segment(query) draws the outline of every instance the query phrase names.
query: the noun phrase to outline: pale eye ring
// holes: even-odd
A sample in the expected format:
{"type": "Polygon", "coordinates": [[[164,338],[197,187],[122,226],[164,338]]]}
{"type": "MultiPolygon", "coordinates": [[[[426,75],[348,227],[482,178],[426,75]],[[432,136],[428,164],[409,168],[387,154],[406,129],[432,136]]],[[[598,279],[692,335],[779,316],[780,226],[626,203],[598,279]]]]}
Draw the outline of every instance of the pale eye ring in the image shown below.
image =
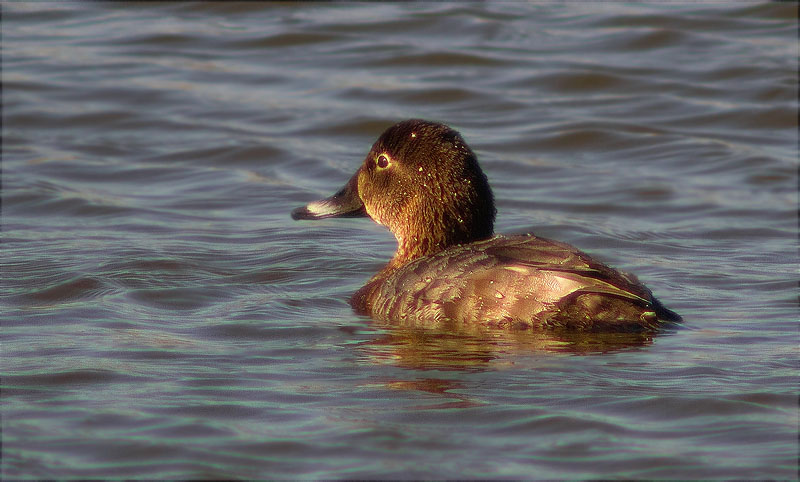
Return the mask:
{"type": "Polygon", "coordinates": [[[388,168],[390,164],[389,158],[386,155],[382,154],[376,159],[376,164],[378,168],[383,169],[388,168]]]}

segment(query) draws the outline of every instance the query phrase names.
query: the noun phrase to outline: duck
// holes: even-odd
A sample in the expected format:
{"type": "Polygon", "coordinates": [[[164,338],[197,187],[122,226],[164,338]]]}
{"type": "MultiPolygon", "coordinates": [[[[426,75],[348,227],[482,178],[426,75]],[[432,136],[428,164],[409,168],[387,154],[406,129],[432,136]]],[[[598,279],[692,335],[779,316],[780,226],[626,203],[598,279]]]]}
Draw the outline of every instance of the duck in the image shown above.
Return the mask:
{"type": "Polygon", "coordinates": [[[355,311],[379,321],[419,327],[463,326],[586,332],[652,332],[667,324],[682,321],[679,315],[663,306],[635,276],[610,267],[569,244],[528,234],[497,235],[493,232],[496,213],[493,193],[473,151],[457,131],[444,124],[420,119],[408,119],[390,127],[375,141],[359,168],[342,189],[331,196],[292,210],[293,220],[316,220],[338,217],[367,217],[388,228],[397,240],[397,249],[390,261],[351,297],[350,304],[355,311]]]}

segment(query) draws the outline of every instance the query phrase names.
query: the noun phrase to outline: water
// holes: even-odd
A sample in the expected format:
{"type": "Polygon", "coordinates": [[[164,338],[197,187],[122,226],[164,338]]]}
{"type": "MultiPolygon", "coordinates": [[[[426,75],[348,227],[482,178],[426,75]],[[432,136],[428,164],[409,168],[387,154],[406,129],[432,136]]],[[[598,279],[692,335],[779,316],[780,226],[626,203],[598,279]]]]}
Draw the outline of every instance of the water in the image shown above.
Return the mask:
{"type": "Polygon", "coordinates": [[[2,4],[2,478],[564,478],[796,478],[798,466],[797,6],[791,3],[659,4],[644,6],[612,3],[363,4],[161,3],[2,4]],[[346,301],[393,253],[394,240],[384,229],[365,220],[291,221],[290,209],[334,192],[354,171],[376,137],[390,124],[411,116],[443,121],[460,130],[480,159],[498,198],[498,233],[532,232],[574,244],[612,265],[636,273],[668,307],[685,316],[685,326],[650,337],[557,337],[544,333],[450,333],[403,330],[354,315],[346,301]]]}

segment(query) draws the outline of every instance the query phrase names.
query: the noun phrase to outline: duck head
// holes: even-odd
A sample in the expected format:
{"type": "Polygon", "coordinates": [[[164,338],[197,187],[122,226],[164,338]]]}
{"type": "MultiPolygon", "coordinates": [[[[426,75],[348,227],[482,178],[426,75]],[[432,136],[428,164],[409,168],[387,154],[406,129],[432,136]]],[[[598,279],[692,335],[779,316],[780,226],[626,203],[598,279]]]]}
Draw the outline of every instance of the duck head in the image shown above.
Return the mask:
{"type": "Polygon", "coordinates": [[[422,120],[413,119],[401,122],[387,129],[372,146],[362,165],[342,189],[332,196],[292,211],[292,217],[296,220],[367,216],[388,228],[398,240],[398,249],[389,267],[396,267],[416,258],[435,253],[453,245],[467,243],[492,236],[495,210],[492,192],[474,154],[457,132],[446,125],[422,120]]]}

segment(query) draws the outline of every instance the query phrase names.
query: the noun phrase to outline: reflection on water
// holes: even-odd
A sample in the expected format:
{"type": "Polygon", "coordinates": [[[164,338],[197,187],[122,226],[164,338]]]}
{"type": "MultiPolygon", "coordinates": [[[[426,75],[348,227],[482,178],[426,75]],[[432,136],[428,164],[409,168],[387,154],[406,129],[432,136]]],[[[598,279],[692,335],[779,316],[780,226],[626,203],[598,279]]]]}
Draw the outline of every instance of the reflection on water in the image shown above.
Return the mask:
{"type": "Polygon", "coordinates": [[[493,370],[515,354],[538,353],[542,354],[553,353],[588,355],[618,352],[652,344],[654,333],[561,333],[524,330],[479,329],[455,331],[451,330],[423,328],[399,328],[375,322],[375,326],[380,327],[386,334],[359,346],[361,356],[375,363],[392,363],[398,366],[418,370],[493,370]]]}
{"type": "Polygon", "coordinates": [[[798,466],[797,283],[797,4],[786,2],[711,4],[545,3],[384,3],[303,5],[271,2],[127,3],[2,3],[2,160],[0,282],[2,452],[0,474],[3,479],[412,479],[796,479],[798,466]],[[444,122],[459,130],[477,154],[497,197],[497,233],[529,233],[564,241],[638,277],[687,322],[657,335],[577,335],[515,331],[418,330],[382,325],[354,314],[346,300],[390,258],[396,242],[386,230],[366,220],[321,221],[311,229],[299,228],[286,213],[347,180],[377,136],[390,124],[414,116],[444,122]]]}

